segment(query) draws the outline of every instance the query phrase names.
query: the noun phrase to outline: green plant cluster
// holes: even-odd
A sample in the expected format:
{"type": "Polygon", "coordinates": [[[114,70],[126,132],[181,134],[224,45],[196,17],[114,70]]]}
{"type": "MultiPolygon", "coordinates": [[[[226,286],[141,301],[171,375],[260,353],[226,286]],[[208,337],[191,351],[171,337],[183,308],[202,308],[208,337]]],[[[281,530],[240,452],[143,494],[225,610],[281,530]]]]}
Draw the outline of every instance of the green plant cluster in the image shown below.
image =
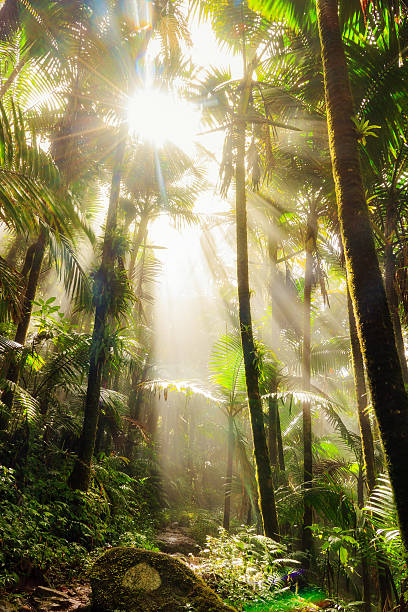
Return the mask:
{"type": "Polygon", "coordinates": [[[81,570],[89,555],[93,557],[93,552],[110,545],[127,545],[154,550],[153,537],[154,516],[147,512],[142,499],[148,496],[146,483],[112,467],[107,458],[103,458],[97,467],[104,472],[104,483],[95,479],[92,488],[86,493],[71,490],[66,483],[66,474],[60,470],[47,470],[37,458],[30,460],[24,471],[24,477],[19,471],[0,466],[0,588],[21,585],[30,578],[53,581],[81,570]]]}
{"type": "Polygon", "coordinates": [[[286,588],[286,582],[285,578],[290,572],[294,572],[300,565],[294,555],[290,555],[285,546],[261,535],[257,535],[254,528],[241,526],[240,530],[234,534],[229,533],[224,529],[220,527],[217,537],[207,536],[206,546],[200,554],[199,574],[215,589],[218,594],[229,601],[233,606],[239,606],[253,602],[254,604],[268,601],[276,591],[286,588]]]}

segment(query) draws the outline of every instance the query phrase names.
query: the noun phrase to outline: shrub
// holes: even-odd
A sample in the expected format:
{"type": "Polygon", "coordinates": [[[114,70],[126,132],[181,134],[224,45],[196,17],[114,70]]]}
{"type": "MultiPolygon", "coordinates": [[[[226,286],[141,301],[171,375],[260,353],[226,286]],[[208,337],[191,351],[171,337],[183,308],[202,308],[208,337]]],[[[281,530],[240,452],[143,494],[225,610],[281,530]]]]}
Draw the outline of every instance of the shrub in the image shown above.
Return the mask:
{"type": "Polygon", "coordinates": [[[205,548],[200,555],[201,562],[196,571],[222,596],[235,606],[253,601],[254,602],[270,598],[272,593],[283,587],[287,574],[300,563],[289,556],[285,547],[264,536],[256,535],[254,528],[243,527],[235,534],[231,534],[220,527],[218,537],[208,536],[205,548]]]}

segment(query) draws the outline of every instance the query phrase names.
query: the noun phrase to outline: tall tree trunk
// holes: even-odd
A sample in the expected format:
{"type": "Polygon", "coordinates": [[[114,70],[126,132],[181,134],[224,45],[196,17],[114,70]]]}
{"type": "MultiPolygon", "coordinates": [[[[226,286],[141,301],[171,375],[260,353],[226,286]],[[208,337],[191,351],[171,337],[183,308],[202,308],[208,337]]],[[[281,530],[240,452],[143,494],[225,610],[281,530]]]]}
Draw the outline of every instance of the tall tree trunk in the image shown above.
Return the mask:
{"type": "Polygon", "coordinates": [[[361,440],[366,479],[368,491],[370,494],[375,485],[375,479],[374,444],[370,421],[367,411],[368,400],[365,381],[364,366],[355,320],[353,308],[349,291],[347,290],[348,313],[352,360],[357,405],[357,409],[361,440]]]}
{"type": "Polygon", "coordinates": [[[150,354],[148,354],[145,359],[142,372],[141,373],[135,369],[132,374],[131,383],[131,387],[128,400],[129,418],[125,443],[125,456],[131,460],[136,437],[135,434],[139,425],[142,405],[143,393],[143,388],[139,385],[145,381],[149,367],[150,354]]]}
{"type": "MultiPolygon", "coordinates": [[[[311,374],[311,305],[313,274],[313,254],[316,245],[317,229],[317,218],[313,211],[308,214],[305,242],[306,259],[305,264],[303,313],[303,336],[302,359],[302,383],[303,391],[310,392],[311,374]]],[[[312,437],[311,408],[309,400],[305,400],[302,405],[303,419],[303,447],[304,469],[303,483],[304,489],[304,510],[302,532],[302,547],[310,559],[312,553],[313,541],[311,528],[313,521],[313,511],[309,496],[312,486],[313,470],[312,437]]]]}
{"type": "Polygon", "coordinates": [[[224,504],[223,526],[225,530],[230,530],[231,501],[232,478],[233,470],[233,461],[234,439],[234,433],[233,429],[234,425],[234,421],[233,416],[229,415],[228,418],[227,463],[225,483],[224,504]]]}
{"type": "Polygon", "coordinates": [[[330,149],[338,206],[338,213],[348,275],[348,281],[373,402],[388,463],[390,478],[393,488],[403,543],[408,551],[408,477],[406,467],[408,463],[408,398],[405,390],[395,337],[374,243],[364,191],[359,156],[357,136],[353,118],[354,112],[345,56],[339,24],[337,0],[316,0],[322,54],[330,149]]]}
{"type": "MultiPolygon", "coordinates": [[[[364,612],[371,612],[371,595],[370,572],[368,561],[364,552],[361,556],[361,575],[363,590],[364,612]]],[[[360,465],[357,488],[358,490],[358,504],[360,509],[362,509],[364,505],[364,479],[363,472],[361,464],[360,465]]]]}
{"type": "Polygon", "coordinates": [[[396,279],[395,256],[393,244],[396,236],[398,216],[398,207],[396,201],[396,184],[405,147],[401,146],[400,151],[395,161],[392,176],[389,196],[386,201],[386,209],[384,233],[385,235],[385,244],[384,253],[385,257],[384,276],[385,288],[395,335],[397,351],[399,355],[404,383],[408,385],[408,370],[401,324],[399,313],[399,299],[396,284],[396,279]]]}
{"type": "Polygon", "coordinates": [[[79,444],[78,454],[69,481],[71,488],[87,491],[89,486],[91,466],[99,415],[100,394],[102,373],[106,362],[106,358],[104,345],[108,319],[108,309],[111,298],[111,282],[115,264],[114,240],[117,223],[117,214],[123,161],[125,149],[125,134],[121,129],[119,143],[115,154],[110,196],[103,247],[101,264],[95,279],[95,298],[96,302],[94,326],[91,343],[87,390],[84,411],[84,419],[79,444]]]}
{"type": "MultiPolygon", "coordinates": [[[[16,329],[15,341],[24,346],[26,339],[31,318],[32,308],[38,285],[44,256],[46,247],[46,232],[42,228],[35,244],[28,248],[22,272],[23,278],[28,275],[25,291],[21,316],[16,329]]],[[[13,383],[18,383],[20,370],[20,364],[13,360],[9,364],[5,377],[13,383]]],[[[6,389],[2,395],[2,401],[8,408],[11,412],[14,397],[14,393],[12,389],[6,389]]]]}
{"type": "MultiPolygon", "coordinates": [[[[277,481],[277,477],[280,465],[279,464],[278,434],[277,430],[278,424],[278,403],[276,398],[268,398],[268,446],[272,470],[275,476],[275,482],[277,481]]],[[[277,393],[277,385],[274,381],[270,389],[271,393],[277,393]]]]}
{"type": "MultiPolygon", "coordinates": [[[[351,299],[349,291],[347,290],[348,313],[349,321],[352,361],[357,404],[357,409],[361,440],[363,457],[368,494],[370,494],[375,486],[376,476],[374,453],[374,441],[369,417],[367,413],[367,409],[368,401],[365,381],[364,366],[351,299]]],[[[383,559],[377,554],[377,572],[379,596],[382,610],[387,610],[392,597],[389,581],[387,577],[388,568],[384,566],[383,559]]],[[[367,575],[364,573],[369,571],[365,566],[367,563],[364,557],[362,559],[362,576],[365,596],[366,608],[371,596],[369,588],[367,575]]],[[[362,492],[358,500],[364,497],[362,492]]],[[[359,502],[361,508],[363,505],[363,501],[359,502]]]]}
{"type": "MultiPolygon", "coordinates": [[[[279,483],[281,470],[284,465],[282,439],[279,414],[278,402],[277,398],[270,398],[268,402],[268,445],[272,469],[274,474],[275,485],[279,483]]],[[[278,272],[277,265],[278,245],[275,237],[270,237],[268,241],[268,252],[270,267],[270,294],[272,318],[271,319],[271,329],[273,346],[279,346],[280,330],[279,319],[277,311],[278,307],[276,297],[278,272]]],[[[269,391],[276,394],[278,390],[278,378],[276,372],[269,391]]]]}
{"type": "MultiPolygon", "coordinates": [[[[246,378],[246,383],[253,440],[257,479],[259,491],[259,502],[264,532],[266,536],[277,539],[279,531],[271,469],[266,439],[262,403],[260,396],[257,363],[257,355],[253,337],[251,314],[248,266],[248,248],[245,173],[245,134],[246,128],[245,121],[241,119],[237,122],[236,137],[236,229],[237,251],[237,271],[240,329],[246,378]]],[[[248,91],[250,85],[249,77],[244,79],[240,112],[240,116],[244,116],[249,96],[248,91]]]]}
{"type": "Polygon", "coordinates": [[[284,476],[284,481],[287,482],[287,477],[285,473],[285,462],[283,446],[282,432],[279,411],[279,407],[277,410],[277,429],[278,443],[278,447],[279,463],[280,471],[284,476]]]}
{"type": "Polygon", "coordinates": [[[128,272],[129,279],[132,280],[134,272],[137,256],[140,248],[145,237],[149,220],[149,216],[150,215],[146,214],[141,216],[140,222],[137,228],[135,228],[131,255],[129,263],[128,272]]]}
{"type": "Polygon", "coordinates": [[[396,272],[395,265],[395,258],[391,237],[385,246],[385,265],[384,274],[385,288],[395,336],[396,345],[400,361],[404,383],[408,385],[408,370],[400,317],[399,312],[399,301],[395,283],[396,272]]]}

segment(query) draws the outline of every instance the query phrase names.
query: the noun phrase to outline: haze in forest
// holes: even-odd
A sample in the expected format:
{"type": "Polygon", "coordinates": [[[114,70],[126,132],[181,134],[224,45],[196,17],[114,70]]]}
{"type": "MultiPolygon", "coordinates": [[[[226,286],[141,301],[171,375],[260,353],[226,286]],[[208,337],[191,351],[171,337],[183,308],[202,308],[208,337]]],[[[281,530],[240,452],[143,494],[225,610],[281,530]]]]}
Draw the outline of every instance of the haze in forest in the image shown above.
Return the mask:
{"type": "Polygon", "coordinates": [[[320,609],[401,612],[407,609],[408,492],[407,241],[407,86],[408,12],[404,2],[325,0],[84,0],[69,2],[3,0],[0,11],[0,610],[158,610],[315,611],[320,609]]]}

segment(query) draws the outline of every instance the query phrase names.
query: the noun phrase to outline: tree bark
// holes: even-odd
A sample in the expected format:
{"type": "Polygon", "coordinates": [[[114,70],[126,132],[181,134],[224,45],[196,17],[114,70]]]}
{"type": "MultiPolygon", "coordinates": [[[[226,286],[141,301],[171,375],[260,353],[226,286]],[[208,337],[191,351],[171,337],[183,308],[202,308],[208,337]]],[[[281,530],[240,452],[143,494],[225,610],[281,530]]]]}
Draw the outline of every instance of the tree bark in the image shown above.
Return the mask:
{"type": "Polygon", "coordinates": [[[405,390],[400,362],[395,342],[394,332],[376,252],[363,185],[356,130],[352,119],[354,112],[345,56],[339,25],[337,0],[316,0],[322,54],[330,149],[338,206],[338,213],[347,269],[349,287],[374,407],[379,425],[397,508],[402,539],[406,550],[408,549],[408,477],[406,467],[408,463],[408,398],[405,390]]]}
{"type": "Polygon", "coordinates": [[[234,439],[234,434],[233,430],[234,422],[233,418],[230,414],[228,417],[228,434],[227,449],[228,447],[227,456],[227,465],[225,482],[224,505],[223,526],[228,532],[230,528],[231,502],[232,476],[233,472],[233,461],[234,439]]]}
{"type": "MultiPolygon", "coordinates": [[[[305,264],[303,313],[303,336],[302,359],[302,383],[303,391],[310,392],[311,374],[311,305],[313,274],[313,254],[316,245],[317,229],[317,218],[313,211],[308,214],[305,242],[306,259],[305,264]]],[[[302,532],[302,549],[307,553],[309,560],[312,553],[313,541],[311,528],[313,521],[313,510],[309,498],[309,494],[312,487],[313,471],[312,438],[311,408],[309,400],[305,400],[302,405],[303,419],[303,444],[304,466],[303,484],[304,488],[304,510],[302,532]]]]}
{"type": "Polygon", "coordinates": [[[367,413],[367,392],[365,382],[364,365],[356,325],[350,294],[347,289],[348,314],[349,320],[350,335],[354,380],[357,404],[358,419],[359,423],[364,463],[368,491],[370,494],[375,485],[375,481],[374,442],[369,417],[367,413]]]}
{"type": "MultiPolygon", "coordinates": [[[[368,494],[372,493],[376,480],[376,475],[374,453],[374,441],[369,417],[367,413],[367,406],[368,402],[367,393],[365,382],[364,365],[355,320],[350,294],[347,289],[348,315],[349,321],[352,361],[357,404],[357,409],[361,440],[363,458],[368,494]]],[[[389,609],[388,606],[391,592],[389,582],[387,578],[387,569],[384,565],[383,560],[378,556],[377,562],[378,594],[381,604],[381,610],[389,609]]],[[[366,606],[371,596],[367,575],[364,573],[368,571],[366,559],[362,557],[362,575],[366,606]]],[[[361,492],[358,498],[359,507],[363,507],[364,503],[364,492],[361,492]]]]}
{"type": "Polygon", "coordinates": [[[282,433],[280,418],[279,412],[279,408],[277,408],[277,429],[278,443],[278,447],[279,463],[280,471],[284,476],[284,481],[288,482],[287,481],[287,478],[285,472],[285,462],[283,446],[282,433]]]}
{"type": "MultiPolygon", "coordinates": [[[[257,355],[253,337],[250,301],[248,265],[247,219],[245,177],[245,134],[246,128],[245,121],[240,119],[237,123],[236,134],[236,229],[237,251],[237,269],[239,312],[240,330],[244,361],[250,418],[253,439],[260,508],[264,532],[266,536],[276,539],[279,537],[279,530],[270,462],[265,432],[262,403],[260,396],[257,363],[257,355]]],[[[244,80],[241,100],[240,117],[247,106],[249,80],[246,85],[244,80]]]]}
{"type": "MultiPolygon", "coordinates": [[[[275,475],[275,482],[280,465],[279,464],[278,434],[277,430],[278,422],[278,403],[276,398],[268,398],[268,446],[272,470],[275,475]]],[[[276,393],[277,389],[277,385],[274,383],[270,388],[271,393],[276,393]]]]}
{"type": "Polygon", "coordinates": [[[114,273],[115,258],[114,247],[114,237],[117,224],[117,214],[123,161],[125,149],[125,133],[121,130],[119,143],[115,154],[110,196],[103,247],[101,264],[95,279],[95,296],[96,300],[95,317],[90,353],[90,358],[86,399],[84,409],[84,419],[79,444],[78,454],[69,481],[71,488],[87,491],[89,486],[91,470],[91,463],[95,445],[95,441],[99,415],[101,380],[103,371],[106,361],[106,356],[104,347],[105,335],[107,328],[109,303],[111,299],[111,280],[114,273]]]}
{"type": "MultiPolygon", "coordinates": [[[[368,561],[364,553],[361,557],[361,575],[363,590],[364,612],[371,612],[371,594],[370,573],[368,561]]],[[[358,493],[357,495],[359,508],[362,509],[364,505],[364,478],[361,463],[360,465],[357,488],[358,493]]]]}
{"type": "Polygon", "coordinates": [[[395,265],[395,257],[392,244],[390,240],[385,246],[385,267],[384,274],[385,288],[395,336],[396,345],[400,361],[404,383],[406,386],[408,383],[408,370],[400,317],[399,312],[399,301],[395,283],[396,272],[395,265]]]}
{"type": "Polygon", "coordinates": [[[395,256],[393,243],[397,232],[398,208],[396,202],[396,184],[404,149],[402,146],[394,164],[389,196],[386,201],[386,211],[384,228],[385,240],[384,254],[385,256],[384,277],[385,289],[387,297],[396,340],[396,345],[400,360],[404,384],[408,385],[408,370],[400,317],[399,312],[399,299],[396,284],[396,279],[395,256]]]}

